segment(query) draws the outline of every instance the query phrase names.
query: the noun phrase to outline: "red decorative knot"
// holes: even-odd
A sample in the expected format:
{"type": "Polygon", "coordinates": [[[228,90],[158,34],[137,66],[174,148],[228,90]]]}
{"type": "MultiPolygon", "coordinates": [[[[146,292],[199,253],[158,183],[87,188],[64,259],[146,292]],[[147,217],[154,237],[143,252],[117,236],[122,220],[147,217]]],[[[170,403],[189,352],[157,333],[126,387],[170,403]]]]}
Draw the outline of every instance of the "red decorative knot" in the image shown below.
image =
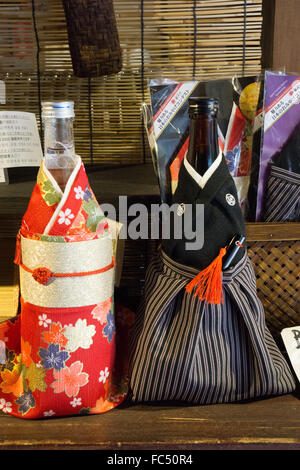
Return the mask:
{"type": "Polygon", "coordinates": [[[51,272],[48,268],[44,267],[41,267],[34,269],[32,273],[33,278],[39,283],[45,285],[47,284],[50,278],[52,273],[51,272]]]}

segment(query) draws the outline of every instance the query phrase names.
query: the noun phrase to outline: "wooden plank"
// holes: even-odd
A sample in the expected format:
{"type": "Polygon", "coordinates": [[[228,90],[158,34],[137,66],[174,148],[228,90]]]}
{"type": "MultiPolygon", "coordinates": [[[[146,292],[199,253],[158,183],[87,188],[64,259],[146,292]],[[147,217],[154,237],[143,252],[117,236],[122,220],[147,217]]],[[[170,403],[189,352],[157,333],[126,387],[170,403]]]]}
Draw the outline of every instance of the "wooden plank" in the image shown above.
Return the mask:
{"type": "Polygon", "coordinates": [[[296,240],[300,240],[300,223],[288,223],[284,222],[276,223],[247,223],[246,225],[247,241],[251,242],[254,241],[281,241],[296,240]]]}
{"type": "Polygon", "coordinates": [[[263,69],[272,68],[273,64],[273,57],[274,35],[274,28],[275,6],[275,0],[263,0],[262,7],[262,16],[263,18],[261,34],[262,53],[261,64],[263,69]]]}
{"type": "Polygon", "coordinates": [[[274,27],[273,63],[272,65],[274,70],[284,68],[286,72],[300,74],[300,64],[299,51],[297,45],[297,39],[299,32],[300,8],[300,4],[299,0],[289,0],[287,3],[286,0],[276,0],[274,27]]]}
{"type": "Polygon", "coordinates": [[[300,405],[299,394],[287,395],[253,402],[204,406],[195,406],[173,405],[169,403],[157,405],[130,405],[99,415],[69,417],[35,421],[24,420],[0,414],[0,449],[119,449],[223,449],[260,449],[267,448],[275,450],[279,448],[300,450],[300,405]]]}

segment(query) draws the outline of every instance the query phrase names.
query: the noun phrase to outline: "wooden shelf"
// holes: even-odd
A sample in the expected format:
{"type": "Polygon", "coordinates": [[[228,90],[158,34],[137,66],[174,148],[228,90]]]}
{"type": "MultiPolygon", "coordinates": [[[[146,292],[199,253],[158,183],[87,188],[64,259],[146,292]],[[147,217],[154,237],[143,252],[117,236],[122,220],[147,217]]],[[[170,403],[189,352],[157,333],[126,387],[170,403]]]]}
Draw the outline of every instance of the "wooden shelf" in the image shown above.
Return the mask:
{"type": "Polygon", "coordinates": [[[300,240],[300,223],[288,223],[284,222],[280,223],[269,223],[259,222],[257,223],[247,223],[246,225],[247,241],[251,242],[256,241],[285,241],[300,240]]]}
{"type": "Polygon", "coordinates": [[[115,409],[101,415],[79,416],[38,420],[25,420],[0,414],[0,449],[54,449],[58,450],[77,449],[93,450],[114,449],[120,450],[131,449],[139,450],[146,449],[188,449],[192,450],[203,449],[243,449],[300,450],[300,403],[299,394],[287,395],[247,403],[211,405],[207,406],[157,405],[130,405],[115,409]]]}

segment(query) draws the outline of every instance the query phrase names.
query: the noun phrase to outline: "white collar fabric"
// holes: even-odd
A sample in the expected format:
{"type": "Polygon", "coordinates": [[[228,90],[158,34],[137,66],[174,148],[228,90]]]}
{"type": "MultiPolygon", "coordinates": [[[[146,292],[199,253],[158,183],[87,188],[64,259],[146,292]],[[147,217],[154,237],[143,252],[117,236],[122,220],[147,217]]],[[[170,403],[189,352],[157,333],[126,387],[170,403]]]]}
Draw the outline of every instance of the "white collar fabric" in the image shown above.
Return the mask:
{"type": "Polygon", "coordinates": [[[222,160],[222,151],[220,151],[217,157],[213,162],[212,164],[206,171],[202,176],[196,171],[188,161],[186,157],[186,153],[184,159],[184,164],[186,169],[192,178],[196,181],[199,186],[200,186],[202,190],[206,184],[220,164],[222,160]]]}

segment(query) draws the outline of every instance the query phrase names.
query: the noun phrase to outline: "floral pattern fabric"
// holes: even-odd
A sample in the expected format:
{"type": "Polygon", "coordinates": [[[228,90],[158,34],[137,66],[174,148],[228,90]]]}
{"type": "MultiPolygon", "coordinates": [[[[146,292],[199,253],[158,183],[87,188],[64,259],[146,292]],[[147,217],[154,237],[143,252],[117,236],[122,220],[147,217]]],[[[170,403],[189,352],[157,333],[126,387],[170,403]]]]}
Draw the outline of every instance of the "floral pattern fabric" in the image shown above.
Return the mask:
{"type": "Polygon", "coordinates": [[[24,303],[21,315],[0,325],[0,338],[5,341],[7,361],[0,367],[0,409],[7,413],[26,418],[32,418],[78,414],[99,413],[114,407],[123,401],[127,391],[127,378],[117,373],[115,366],[116,352],[115,347],[114,306],[111,298],[101,304],[77,309],[45,309],[24,303]],[[93,316],[93,311],[107,308],[109,303],[109,310],[105,322],[101,323],[99,318],[93,316]],[[16,337],[19,337],[19,349],[15,344],[16,337]]]}
{"type": "Polygon", "coordinates": [[[83,164],[81,164],[77,175],[71,187],[68,192],[68,196],[65,200],[56,217],[55,216],[59,204],[61,204],[63,195],[56,190],[52,182],[48,179],[51,175],[47,174],[43,162],[38,173],[37,182],[35,187],[27,210],[22,221],[21,231],[22,235],[28,238],[44,241],[52,241],[64,243],[89,240],[105,237],[109,234],[109,225],[105,216],[95,197],[87,179],[83,164]],[[49,229],[49,220],[53,221],[49,229]],[[33,216],[38,213],[38,220],[33,216]],[[46,228],[48,228],[48,233],[44,233],[46,228]]]}
{"type": "MultiPolygon", "coordinates": [[[[127,332],[133,320],[127,310],[114,305],[113,285],[111,296],[100,303],[86,306],[54,308],[37,306],[25,301],[21,298],[21,312],[14,318],[0,323],[0,411],[25,419],[43,418],[79,414],[92,414],[105,412],[114,408],[126,399],[128,387],[127,332]]],[[[36,240],[51,242],[71,243],[109,236],[109,229],[107,221],[89,185],[83,164],[79,164],[66,193],[59,192],[42,165],[20,230],[22,236],[36,240]]]]}

